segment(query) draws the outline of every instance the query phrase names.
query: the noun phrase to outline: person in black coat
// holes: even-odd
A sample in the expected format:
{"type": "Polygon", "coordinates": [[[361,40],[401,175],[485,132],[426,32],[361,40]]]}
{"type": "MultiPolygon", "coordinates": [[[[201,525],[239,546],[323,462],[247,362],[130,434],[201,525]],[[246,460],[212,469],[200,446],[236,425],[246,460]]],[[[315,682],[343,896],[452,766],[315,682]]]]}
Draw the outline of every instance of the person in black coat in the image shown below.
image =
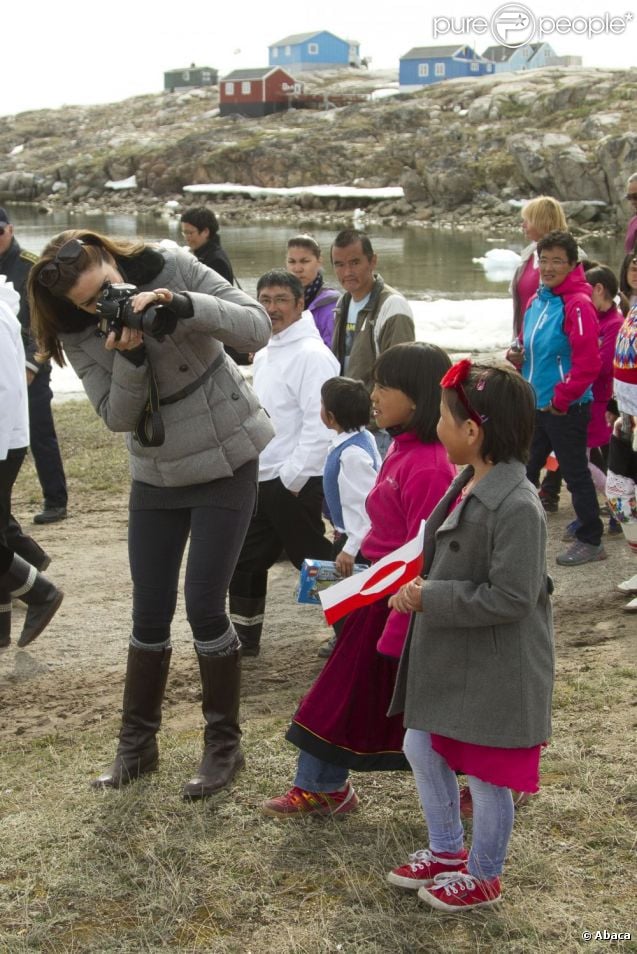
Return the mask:
{"type": "MultiPolygon", "coordinates": [[[[188,210],[182,214],[180,219],[182,236],[190,249],[200,262],[215,271],[231,284],[237,284],[229,257],[221,245],[219,235],[219,225],[216,215],[211,210],[204,206],[200,206],[188,210]]],[[[237,364],[243,365],[252,364],[252,357],[248,354],[241,353],[226,345],[225,350],[237,364]]]]}

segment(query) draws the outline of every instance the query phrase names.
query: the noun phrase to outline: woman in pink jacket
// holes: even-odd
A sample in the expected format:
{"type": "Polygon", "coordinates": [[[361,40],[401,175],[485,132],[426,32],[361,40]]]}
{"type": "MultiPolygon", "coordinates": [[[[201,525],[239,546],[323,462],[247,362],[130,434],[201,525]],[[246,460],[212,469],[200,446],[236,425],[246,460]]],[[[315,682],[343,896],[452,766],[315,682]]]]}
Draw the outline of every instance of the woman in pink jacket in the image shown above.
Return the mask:
{"type": "MultiPolygon", "coordinates": [[[[605,495],[605,491],[609,444],[612,432],[612,425],[609,421],[608,405],[613,395],[613,361],[617,336],[625,318],[615,302],[618,291],[618,281],[611,269],[604,265],[594,265],[585,272],[586,278],[592,290],[592,301],[596,310],[599,326],[599,343],[601,366],[598,376],[592,386],[591,414],[587,434],[587,445],[589,449],[589,465],[595,486],[599,494],[605,495]]],[[[572,541],[579,522],[575,519],[567,526],[563,541],[572,541]]],[[[622,535],[620,523],[611,515],[608,530],[609,535],[622,535]]]]}

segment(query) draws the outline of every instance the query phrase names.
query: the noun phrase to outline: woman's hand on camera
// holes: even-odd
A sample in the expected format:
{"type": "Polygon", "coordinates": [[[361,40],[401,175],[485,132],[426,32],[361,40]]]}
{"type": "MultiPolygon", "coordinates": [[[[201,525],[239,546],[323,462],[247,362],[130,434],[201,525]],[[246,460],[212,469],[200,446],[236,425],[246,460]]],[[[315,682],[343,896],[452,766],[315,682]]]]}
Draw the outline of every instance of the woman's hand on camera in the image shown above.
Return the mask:
{"type": "Polygon", "coordinates": [[[151,305],[167,305],[173,300],[173,293],[169,290],[165,288],[162,288],[151,291],[141,292],[134,296],[132,303],[133,312],[138,313],[143,311],[151,305]]]}
{"type": "Polygon", "coordinates": [[[128,351],[137,348],[143,344],[143,334],[141,331],[124,326],[122,329],[120,338],[117,339],[115,333],[111,332],[106,338],[105,347],[106,350],[111,350],[128,351]]]}

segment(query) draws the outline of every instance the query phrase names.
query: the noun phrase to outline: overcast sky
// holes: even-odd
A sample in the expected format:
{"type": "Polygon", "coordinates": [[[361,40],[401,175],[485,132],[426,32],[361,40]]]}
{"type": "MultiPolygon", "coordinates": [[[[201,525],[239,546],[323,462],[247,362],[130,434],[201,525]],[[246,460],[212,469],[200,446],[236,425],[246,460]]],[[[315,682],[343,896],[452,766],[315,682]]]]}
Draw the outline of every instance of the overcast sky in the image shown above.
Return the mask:
{"type": "Polygon", "coordinates": [[[138,0],[111,0],[102,5],[71,0],[56,5],[48,0],[5,0],[3,6],[2,83],[0,87],[0,115],[76,103],[89,104],[118,101],[130,96],[161,91],[164,71],[192,64],[216,67],[222,74],[238,67],[256,67],[268,64],[268,46],[289,34],[328,30],[344,38],[359,40],[361,55],[371,59],[372,69],[398,69],[398,59],[413,46],[467,42],[480,52],[497,41],[489,30],[477,36],[462,18],[483,17],[487,22],[506,6],[496,19],[501,26],[523,10],[530,10],[535,17],[580,17],[577,23],[546,24],[552,35],[544,36],[558,54],[582,55],[586,66],[630,67],[637,62],[637,4],[620,0],[580,0],[576,3],[544,0],[507,4],[490,0],[483,6],[456,0],[430,6],[425,0],[323,0],[319,3],[291,3],[280,0],[187,0],[183,3],[145,2],[138,0]],[[433,10],[454,22],[439,22],[439,35],[434,38],[433,10]],[[571,25],[578,31],[592,29],[600,33],[590,40],[569,30],[571,25]],[[617,19],[611,28],[598,19],[606,14],[617,19]]]}

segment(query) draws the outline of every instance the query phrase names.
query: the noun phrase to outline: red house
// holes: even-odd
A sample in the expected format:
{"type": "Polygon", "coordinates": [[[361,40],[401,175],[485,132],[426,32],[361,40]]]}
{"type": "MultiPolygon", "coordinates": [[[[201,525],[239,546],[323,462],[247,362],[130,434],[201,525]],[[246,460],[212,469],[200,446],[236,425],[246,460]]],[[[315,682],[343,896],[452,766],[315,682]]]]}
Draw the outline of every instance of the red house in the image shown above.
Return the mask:
{"type": "Polygon", "coordinates": [[[303,86],[282,68],[270,67],[247,69],[237,69],[221,79],[219,91],[219,107],[221,116],[236,114],[247,116],[263,116],[287,109],[293,97],[302,93],[303,86]]]}

